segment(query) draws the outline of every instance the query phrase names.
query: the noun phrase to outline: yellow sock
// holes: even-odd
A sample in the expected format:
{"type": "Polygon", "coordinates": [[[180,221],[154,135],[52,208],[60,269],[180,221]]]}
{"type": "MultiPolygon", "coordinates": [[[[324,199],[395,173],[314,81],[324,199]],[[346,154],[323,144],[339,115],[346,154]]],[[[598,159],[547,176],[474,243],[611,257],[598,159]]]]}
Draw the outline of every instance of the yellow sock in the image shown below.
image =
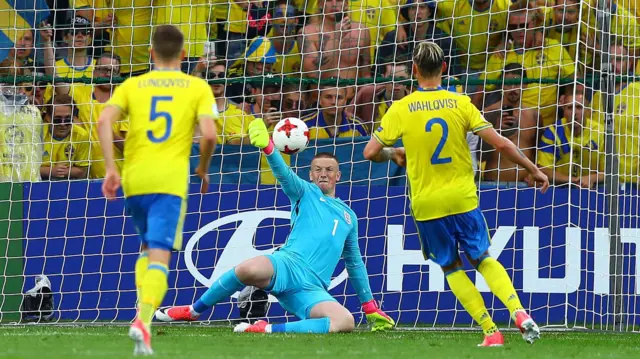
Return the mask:
{"type": "Polygon", "coordinates": [[[457,270],[446,275],[446,278],[453,293],[461,303],[465,309],[482,328],[485,335],[491,335],[499,330],[491,318],[486,308],[482,297],[480,293],[463,270],[457,270]]]}
{"type": "Polygon", "coordinates": [[[522,305],[511,281],[505,269],[496,259],[487,256],[478,266],[478,270],[482,275],[489,286],[493,294],[497,296],[509,310],[513,318],[514,311],[523,310],[522,305]]]}
{"type": "Polygon", "coordinates": [[[135,283],[137,294],[137,298],[139,304],[142,296],[141,292],[142,286],[149,262],[148,256],[148,252],[141,252],[136,262],[135,267],[135,283]]]}
{"type": "Polygon", "coordinates": [[[151,262],[148,267],[142,286],[142,295],[139,306],[139,317],[148,328],[151,324],[151,321],[156,310],[161,303],[168,289],[168,283],[167,279],[168,275],[168,267],[164,264],[156,262],[151,262]]]}

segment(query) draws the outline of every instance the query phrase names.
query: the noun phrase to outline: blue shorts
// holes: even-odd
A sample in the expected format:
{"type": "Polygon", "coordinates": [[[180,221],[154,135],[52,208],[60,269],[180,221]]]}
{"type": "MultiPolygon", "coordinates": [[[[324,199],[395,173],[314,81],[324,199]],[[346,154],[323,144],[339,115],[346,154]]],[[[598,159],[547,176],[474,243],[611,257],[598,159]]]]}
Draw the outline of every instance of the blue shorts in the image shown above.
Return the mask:
{"type": "Polygon", "coordinates": [[[182,247],[182,233],[185,213],[186,211],[186,201],[179,197],[174,195],[164,194],[147,194],[128,197],[125,201],[127,212],[132,218],[136,229],[140,237],[141,242],[151,248],[170,250],[180,250],[182,247]]]}
{"type": "Polygon", "coordinates": [[[480,258],[490,247],[490,238],[485,219],[480,209],[477,208],[469,212],[452,215],[441,218],[425,221],[416,221],[416,224],[422,247],[423,252],[427,258],[442,266],[447,266],[452,264],[458,259],[458,244],[471,259],[476,260],[480,258]]]}
{"type": "Polygon", "coordinates": [[[283,308],[297,317],[302,320],[309,318],[312,308],[318,303],[330,301],[337,302],[327,291],[324,287],[320,279],[312,273],[302,264],[288,255],[277,251],[271,255],[267,255],[273,266],[274,273],[269,286],[265,289],[276,297],[283,308]]]}

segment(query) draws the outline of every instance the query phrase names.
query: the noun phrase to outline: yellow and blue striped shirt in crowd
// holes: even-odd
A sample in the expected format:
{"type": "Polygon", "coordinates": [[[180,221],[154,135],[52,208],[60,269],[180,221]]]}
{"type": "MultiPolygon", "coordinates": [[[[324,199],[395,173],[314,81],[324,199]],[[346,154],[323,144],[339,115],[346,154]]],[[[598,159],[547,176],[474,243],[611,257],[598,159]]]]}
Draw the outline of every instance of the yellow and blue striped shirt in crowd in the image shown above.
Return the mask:
{"type": "Polygon", "coordinates": [[[343,110],[342,115],[342,121],[334,126],[327,125],[322,110],[303,117],[302,119],[307,125],[309,129],[309,135],[310,139],[349,138],[364,136],[368,136],[370,134],[359,118],[348,116],[343,110]]]}

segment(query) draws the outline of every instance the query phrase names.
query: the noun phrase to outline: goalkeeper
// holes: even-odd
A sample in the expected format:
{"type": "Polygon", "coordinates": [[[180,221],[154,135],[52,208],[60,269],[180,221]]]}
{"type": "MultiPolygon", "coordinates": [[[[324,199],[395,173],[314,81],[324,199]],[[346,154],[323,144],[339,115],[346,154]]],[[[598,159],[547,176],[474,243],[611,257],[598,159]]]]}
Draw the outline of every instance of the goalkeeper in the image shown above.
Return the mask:
{"type": "Polygon", "coordinates": [[[194,321],[203,312],[246,286],[254,286],[268,291],[278,299],[283,308],[297,316],[301,321],[279,324],[269,324],[262,320],[252,324],[242,323],[235,327],[235,332],[274,333],[280,332],[293,333],[314,333],[347,332],[354,330],[354,319],[351,313],[331,296],[327,290],[331,277],[342,254],[349,275],[373,331],[393,328],[395,322],[379,309],[372,295],[365,266],[363,262],[358,243],[358,224],[356,215],[343,201],[335,197],[336,182],[340,179],[339,163],[333,155],[326,153],[317,154],[311,162],[310,183],[300,178],[287,166],[270,139],[264,121],[258,118],[249,124],[249,136],[252,144],[263,150],[273,172],[292,204],[291,217],[291,232],[284,246],[270,255],[260,256],[247,260],[225,273],[192,305],[164,308],[156,311],[156,319],[163,321],[194,321]]]}
{"type": "Polygon", "coordinates": [[[487,311],[482,296],[465,273],[458,251],[458,246],[463,248],[470,262],[482,275],[495,295],[505,304],[525,340],[532,343],[539,337],[539,330],[535,322],[525,311],[504,267],[495,259],[489,256],[490,237],[484,217],[479,208],[469,148],[466,141],[467,131],[474,132],[503,156],[528,170],[531,181],[542,185],[542,192],[546,191],[549,184],[546,176],[509,140],[499,135],[471,103],[469,97],[451,92],[440,87],[443,72],[446,68],[443,51],[436,43],[423,42],[416,46],[413,56],[413,72],[420,86],[417,91],[392,104],[364,151],[365,158],[378,162],[392,160],[398,164],[408,166],[407,175],[410,183],[411,207],[418,231],[424,256],[441,266],[452,291],[468,313],[482,326],[485,336],[482,346],[501,346],[504,342],[503,337],[487,311]],[[391,148],[400,137],[403,141],[405,148],[391,148]]]}

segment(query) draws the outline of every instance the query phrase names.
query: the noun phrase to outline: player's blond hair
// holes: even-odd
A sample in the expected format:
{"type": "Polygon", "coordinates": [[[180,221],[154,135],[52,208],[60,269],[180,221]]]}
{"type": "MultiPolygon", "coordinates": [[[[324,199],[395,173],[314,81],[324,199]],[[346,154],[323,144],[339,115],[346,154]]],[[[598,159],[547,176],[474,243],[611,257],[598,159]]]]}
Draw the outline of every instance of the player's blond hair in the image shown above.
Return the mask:
{"type": "Polygon", "coordinates": [[[413,53],[413,61],[417,68],[420,75],[427,78],[441,76],[442,68],[444,61],[444,52],[439,45],[433,42],[423,41],[416,46],[413,53]]]}

